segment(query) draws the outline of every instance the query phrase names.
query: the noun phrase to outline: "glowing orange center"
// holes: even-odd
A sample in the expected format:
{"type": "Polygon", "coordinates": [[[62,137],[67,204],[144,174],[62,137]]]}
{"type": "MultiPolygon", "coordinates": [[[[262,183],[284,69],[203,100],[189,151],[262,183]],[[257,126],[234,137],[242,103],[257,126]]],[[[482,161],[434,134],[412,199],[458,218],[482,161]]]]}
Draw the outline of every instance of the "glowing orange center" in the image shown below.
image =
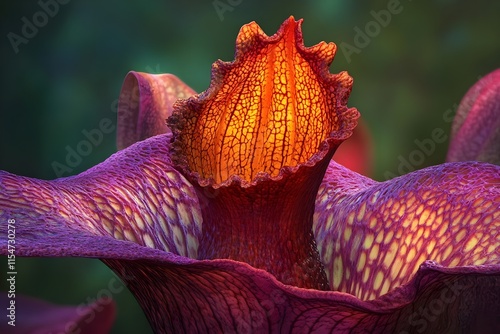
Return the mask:
{"type": "Polygon", "coordinates": [[[333,59],[337,47],[332,43],[321,43],[309,48],[303,47],[300,23],[289,18],[275,36],[267,37],[255,22],[243,26],[237,38],[237,48],[236,61],[232,63],[216,62],[214,66],[214,82],[207,92],[201,95],[199,101],[192,101],[183,106],[185,121],[182,131],[181,143],[190,171],[196,171],[202,179],[212,178],[218,183],[225,181],[232,175],[238,175],[246,181],[252,181],[259,172],[265,172],[274,178],[283,166],[295,166],[308,160],[318,149],[320,143],[341,127],[339,120],[340,113],[346,109],[343,91],[350,91],[352,80],[345,72],[335,75],[328,73],[328,66],[333,59]]]}

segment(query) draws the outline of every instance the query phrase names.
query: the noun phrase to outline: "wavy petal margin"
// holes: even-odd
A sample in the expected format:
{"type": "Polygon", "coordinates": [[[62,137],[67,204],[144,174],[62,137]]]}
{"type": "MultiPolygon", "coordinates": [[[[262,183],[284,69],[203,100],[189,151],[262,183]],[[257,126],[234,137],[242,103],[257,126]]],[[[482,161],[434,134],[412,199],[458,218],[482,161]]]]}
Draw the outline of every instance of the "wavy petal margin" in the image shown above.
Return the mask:
{"type": "MultiPolygon", "coordinates": [[[[191,185],[171,164],[169,156],[171,134],[164,134],[142,141],[116,153],[100,164],[78,175],[51,181],[41,180],[14,175],[0,170],[0,212],[17,213],[34,224],[49,225],[57,222],[71,228],[84,230],[96,235],[108,236],[118,239],[131,241],[147,247],[156,248],[196,259],[201,229],[202,219],[197,195],[191,185]]],[[[24,237],[26,231],[18,230],[20,238],[24,237]]]]}
{"type": "Polygon", "coordinates": [[[212,78],[210,86],[205,92],[175,104],[173,114],[167,121],[174,135],[174,153],[172,159],[184,172],[203,186],[210,185],[217,187],[230,183],[237,177],[243,186],[249,185],[259,176],[265,174],[272,178],[281,178],[280,173],[284,167],[294,167],[308,162],[327,143],[334,152],[340,143],[351,135],[359,117],[357,109],[346,107],[352,86],[352,79],[345,71],[335,74],[329,73],[329,66],[333,60],[336,50],[336,44],[322,42],[310,47],[304,47],[301,25],[302,20],[296,21],[291,16],[281,26],[276,34],[268,37],[255,22],[242,26],[236,41],[235,61],[231,62],[216,61],[212,67],[212,78]]]}
{"type": "MultiPolygon", "coordinates": [[[[127,242],[55,225],[44,226],[31,224],[20,217],[9,215],[17,219],[18,229],[25,231],[24,237],[18,239],[17,250],[19,256],[72,256],[100,258],[121,277],[140,303],[156,333],[177,333],[268,332],[313,333],[322,332],[347,333],[368,333],[477,332],[499,328],[497,316],[500,306],[500,266],[444,268],[429,262],[425,263],[407,284],[374,301],[361,301],[353,296],[339,292],[325,292],[283,285],[267,272],[253,268],[244,263],[228,260],[213,260],[197,261],[127,242]]],[[[1,253],[5,253],[6,237],[2,229],[1,253]]],[[[0,218],[5,219],[5,211],[0,218]]]]}
{"type": "Polygon", "coordinates": [[[447,161],[468,161],[473,160],[489,162],[500,166],[500,69],[497,69],[480,79],[475,85],[471,87],[462,100],[458,108],[452,127],[452,133],[447,157],[447,161]]]}

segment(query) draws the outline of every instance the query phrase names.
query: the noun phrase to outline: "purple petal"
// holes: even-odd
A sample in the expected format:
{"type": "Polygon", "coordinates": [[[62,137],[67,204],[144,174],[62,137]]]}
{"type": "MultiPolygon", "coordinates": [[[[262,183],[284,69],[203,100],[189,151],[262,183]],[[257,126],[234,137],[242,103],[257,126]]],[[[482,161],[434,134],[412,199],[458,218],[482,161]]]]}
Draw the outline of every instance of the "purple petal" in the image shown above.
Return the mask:
{"type": "Polygon", "coordinates": [[[156,135],[162,134],[170,131],[166,124],[166,118],[172,114],[172,107],[175,101],[179,99],[185,99],[197,93],[189,87],[173,74],[152,74],[131,71],[126,77],[121,90],[118,109],[117,146],[119,150],[129,146],[134,143],[156,135]]]}
{"type": "Polygon", "coordinates": [[[102,163],[78,175],[51,181],[47,181],[18,176],[0,171],[0,214],[8,212],[12,215],[17,214],[22,219],[30,221],[34,224],[53,224],[57,222],[65,226],[99,235],[132,241],[145,246],[156,248],[195,258],[197,255],[198,239],[201,233],[201,217],[198,200],[192,187],[183,176],[172,167],[169,156],[169,135],[159,135],[132,146],[115,154],[102,163]]]}
{"type": "MultiPolygon", "coordinates": [[[[64,228],[57,224],[37,225],[18,219],[19,230],[26,231],[23,238],[19,238],[18,255],[73,256],[100,257],[120,276],[135,295],[157,333],[178,332],[200,333],[213,332],[316,332],[333,331],[337,333],[369,332],[380,333],[407,331],[452,332],[460,331],[472,332],[484,329],[498,329],[497,313],[500,308],[500,265],[476,267],[443,268],[431,263],[426,263],[409,283],[374,301],[362,301],[346,293],[297,288],[281,284],[267,272],[255,269],[244,263],[228,260],[216,260],[196,261],[128,242],[64,228]]],[[[4,255],[6,242],[2,242],[1,250],[4,255]]]]}
{"type": "Polygon", "coordinates": [[[475,84],[467,93],[462,100],[456,114],[452,128],[452,133],[449,150],[447,157],[447,161],[464,161],[473,160],[484,161],[500,165],[500,69],[497,69],[484,77],[475,84]]]}
{"type": "Polygon", "coordinates": [[[15,309],[15,318],[9,318],[10,311],[7,310],[7,317],[0,322],[0,332],[4,333],[17,334],[29,333],[33,334],[56,333],[66,333],[71,332],[83,334],[104,334],[109,333],[115,318],[116,308],[114,301],[111,299],[102,299],[97,301],[90,305],[70,306],[62,306],[56,305],[37,299],[17,294],[14,299],[7,299],[7,293],[1,292],[0,299],[3,311],[8,308],[13,300],[15,309]],[[13,323],[11,319],[15,319],[13,323]]]}
{"type": "Polygon", "coordinates": [[[424,169],[384,182],[376,182],[331,162],[316,200],[314,233],[332,290],[346,292],[365,300],[373,299],[408,282],[424,261],[431,260],[447,267],[481,265],[498,265],[500,261],[500,206],[500,167],[486,163],[473,162],[463,163],[449,163],[424,169]]]}

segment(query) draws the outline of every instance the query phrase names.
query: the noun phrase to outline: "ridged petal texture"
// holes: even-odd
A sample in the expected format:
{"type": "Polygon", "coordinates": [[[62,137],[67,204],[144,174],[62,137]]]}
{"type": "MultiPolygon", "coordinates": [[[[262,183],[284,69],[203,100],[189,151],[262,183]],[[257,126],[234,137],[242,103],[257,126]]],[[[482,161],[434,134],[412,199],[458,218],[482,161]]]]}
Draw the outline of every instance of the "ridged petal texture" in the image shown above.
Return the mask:
{"type": "Polygon", "coordinates": [[[246,183],[251,183],[260,172],[276,178],[283,167],[303,164],[318,152],[319,145],[327,139],[337,140],[337,145],[350,136],[359,116],[357,110],[346,106],[352,85],[352,79],[345,71],[335,75],[328,72],[336,50],[335,44],[323,42],[308,48],[304,47],[300,25],[292,17],[286,20],[275,35],[268,37],[255,22],[242,27],[236,41],[235,61],[231,63],[219,61],[213,65],[211,87],[199,96],[176,103],[172,117],[167,121],[175,136],[175,144],[181,152],[175,157],[177,165],[186,165],[188,170],[198,174],[200,181],[211,178],[216,185],[238,175],[246,183]]]}
{"type": "Polygon", "coordinates": [[[329,66],[333,59],[336,48],[334,44],[320,43],[307,49],[302,42],[301,21],[295,21],[292,17],[286,20],[275,35],[268,37],[255,22],[243,26],[237,38],[235,60],[231,63],[216,62],[213,67],[212,83],[206,92],[175,104],[173,116],[167,121],[173,132],[175,152],[172,160],[181,167],[196,189],[202,203],[203,229],[199,254],[201,259],[228,258],[246,263],[269,272],[285,283],[305,288],[326,289],[328,285],[311,232],[315,196],[329,161],[339,144],[351,135],[359,116],[357,110],[346,106],[353,80],[344,72],[336,75],[329,73],[329,66]],[[216,191],[218,196],[201,199],[205,193],[216,191]]]}
{"type": "Polygon", "coordinates": [[[483,77],[472,87],[469,90],[462,100],[458,108],[456,116],[453,123],[450,144],[447,157],[447,161],[463,161],[472,160],[485,161],[500,165],[500,68],[483,77]]]}
{"type": "Polygon", "coordinates": [[[331,162],[317,196],[313,231],[332,290],[347,292],[363,300],[374,299],[408,282],[423,262],[429,260],[447,267],[465,266],[498,265],[500,261],[500,167],[491,164],[476,162],[448,163],[423,169],[385,182],[377,182],[349,170],[336,163],[331,162]]]}
{"type": "MultiPolygon", "coordinates": [[[[136,297],[156,333],[249,333],[253,332],[294,333],[500,333],[500,216],[500,167],[482,162],[454,162],[428,168],[381,183],[355,173],[329,160],[337,145],[351,132],[358,113],[344,106],[350,90],[350,78],[345,74],[333,75],[306,65],[313,50],[327,59],[334,48],[330,43],[309,48],[294,44],[300,52],[290,52],[300,30],[292,18],[285,22],[278,34],[267,38],[254,23],[244,27],[238,39],[237,60],[232,64],[215,63],[214,68],[214,85],[197,97],[176,104],[175,108],[186,108],[194,118],[201,109],[208,132],[190,116],[184,120],[174,117],[174,132],[186,123],[187,134],[177,134],[177,144],[170,133],[139,141],[162,130],[152,120],[169,114],[174,98],[166,98],[164,103],[150,103],[170,89],[168,85],[140,84],[142,74],[131,74],[125,92],[137,85],[148,97],[134,107],[121,103],[123,113],[132,110],[131,125],[124,127],[125,148],[102,163],[79,175],[50,181],[37,180],[0,171],[0,254],[8,255],[8,220],[16,220],[16,256],[75,256],[100,258],[122,278],[136,297]],[[281,282],[271,273],[233,259],[200,260],[200,249],[209,225],[203,215],[210,211],[214,200],[255,205],[253,198],[235,199],[226,196],[233,194],[262,196],[257,186],[262,183],[279,185],[268,189],[283,196],[283,202],[267,202],[277,212],[263,216],[292,218],[305,200],[304,212],[311,215],[309,234],[315,238],[314,246],[333,291],[301,288],[281,282]],[[239,66],[270,74],[271,63],[276,78],[264,80],[264,98],[245,93],[245,106],[254,112],[232,118],[242,101],[238,93],[250,80],[224,81],[225,75],[239,66]],[[327,102],[302,108],[297,103],[300,97],[328,97],[331,91],[313,82],[304,83],[305,90],[294,90],[303,78],[290,75],[288,61],[304,66],[300,76],[330,80],[340,97],[334,96],[327,102]],[[264,137],[283,140],[270,155],[264,145],[234,145],[220,131],[231,134],[240,126],[246,127],[251,119],[253,125],[241,143],[254,144],[264,137]],[[255,127],[268,129],[260,119],[260,109],[270,107],[277,116],[267,118],[267,124],[275,123],[287,132],[267,132],[265,137],[255,127]],[[287,204],[287,193],[293,193],[293,181],[318,172],[312,185],[294,193],[293,205],[287,204]],[[283,68],[271,60],[251,62],[261,52],[284,58],[283,68]],[[318,124],[315,112],[334,106],[331,119],[320,117],[325,126],[318,124]],[[308,138],[308,133],[289,134],[300,126],[309,129],[309,120],[316,128],[310,132],[323,138],[308,138]],[[191,184],[189,170],[208,180],[205,185],[191,184]],[[255,160],[244,160],[254,154],[267,161],[258,170],[255,160]],[[174,163],[184,148],[188,153],[181,168],[174,163]],[[217,91],[226,91],[227,111],[217,91]],[[218,116],[210,116],[211,97],[218,116]],[[205,154],[209,147],[216,147],[218,154],[205,154]],[[316,149],[297,146],[303,140],[316,149]],[[287,103],[269,103],[269,96],[282,101],[287,103]],[[311,117],[299,116],[308,110],[312,111],[311,117]],[[242,155],[228,148],[237,146],[242,155]],[[286,115],[297,115],[294,123],[286,115]]],[[[240,247],[264,253],[263,244],[241,243],[240,247]]],[[[174,80],[174,86],[182,87],[178,97],[191,95],[191,90],[174,80]]],[[[249,205],[244,214],[259,216],[259,212],[249,205]]],[[[294,251],[298,245],[288,239],[285,246],[294,251]]],[[[247,78],[259,79],[261,74],[249,72],[247,78]]],[[[282,257],[265,259],[270,263],[280,263],[282,257]]],[[[124,93],[122,102],[131,98],[124,93]]]]}
{"type": "MultiPolygon", "coordinates": [[[[49,181],[17,176],[0,170],[0,213],[3,217],[11,215],[19,215],[19,219],[34,224],[59,224],[91,233],[95,235],[130,241],[143,246],[160,249],[180,255],[196,258],[202,221],[197,198],[193,188],[179,172],[172,167],[169,157],[169,147],[163,143],[169,141],[170,133],[154,137],[144,143],[132,145],[129,149],[120,151],[109,158],[103,163],[75,176],[49,181]]],[[[20,237],[24,237],[26,231],[19,229],[20,237]]]]}

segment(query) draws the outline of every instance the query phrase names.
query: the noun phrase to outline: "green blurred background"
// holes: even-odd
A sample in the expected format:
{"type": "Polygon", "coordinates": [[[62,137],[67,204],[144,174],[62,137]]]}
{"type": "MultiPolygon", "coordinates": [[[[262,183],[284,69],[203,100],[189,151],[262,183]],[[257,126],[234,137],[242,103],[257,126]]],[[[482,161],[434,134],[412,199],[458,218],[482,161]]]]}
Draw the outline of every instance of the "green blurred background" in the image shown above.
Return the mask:
{"type": "MultiPolygon", "coordinates": [[[[500,66],[500,1],[400,1],[401,12],[391,16],[391,21],[369,40],[366,46],[355,43],[356,27],[363,31],[367,23],[375,20],[370,11],[385,10],[391,1],[354,2],[350,1],[292,1],[282,2],[239,0],[214,1],[227,6],[224,12],[217,12],[212,1],[90,1],[74,0],[60,6],[58,12],[15,52],[7,36],[11,32],[21,36],[24,16],[33,23],[33,15],[42,9],[36,0],[18,2],[2,2],[1,82],[0,169],[27,176],[48,179],[57,177],[51,164],[56,161],[65,164],[66,146],[73,148],[84,138],[82,131],[97,128],[102,118],[109,118],[116,124],[116,102],[123,78],[129,70],[174,73],[197,91],[205,90],[209,83],[211,63],[217,59],[232,60],[236,35],[241,25],[256,20],[267,34],[273,34],[288,15],[304,19],[303,29],[306,46],[323,40],[336,42],[339,47],[331,71],[348,70],[355,82],[349,105],[357,107],[371,130],[375,151],[374,178],[384,180],[390,173],[397,174],[402,159],[407,159],[417,147],[414,141],[430,138],[433,130],[439,128],[449,133],[450,123],[442,116],[457,103],[476,79],[500,66]],[[339,48],[342,41],[360,50],[348,56],[339,48]]],[[[18,291],[59,303],[78,305],[97,295],[113,277],[111,271],[97,260],[71,259],[18,259],[18,291]]],[[[118,317],[113,333],[148,333],[149,326],[133,297],[126,291],[113,296],[118,304],[118,317]]],[[[115,151],[115,132],[104,136],[102,143],[94,148],[70,174],[77,174],[104,160],[115,151]]],[[[443,162],[448,143],[437,143],[435,149],[415,169],[443,162]]]]}

